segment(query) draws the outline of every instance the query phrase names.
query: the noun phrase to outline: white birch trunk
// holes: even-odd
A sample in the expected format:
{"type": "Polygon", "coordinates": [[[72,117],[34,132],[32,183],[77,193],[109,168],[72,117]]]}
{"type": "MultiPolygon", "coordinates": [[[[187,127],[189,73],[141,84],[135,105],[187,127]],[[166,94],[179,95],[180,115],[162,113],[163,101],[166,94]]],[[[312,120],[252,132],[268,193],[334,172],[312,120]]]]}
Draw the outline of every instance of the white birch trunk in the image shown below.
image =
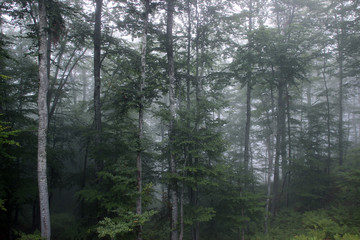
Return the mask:
{"type": "Polygon", "coordinates": [[[47,97],[48,88],[49,84],[48,80],[47,51],[48,46],[47,43],[47,21],[45,0],[39,0],[39,71],[39,82],[38,105],[38,113],[39,117],[38,126],[38,150],[37,163],[38,185],[39,191],[40,213],[41,235],[44,239],[50,240],[51,236],[50,216],[48,192],[47,177],[47,158],[46,154],[47,136],[48,120],[47,97]]]}

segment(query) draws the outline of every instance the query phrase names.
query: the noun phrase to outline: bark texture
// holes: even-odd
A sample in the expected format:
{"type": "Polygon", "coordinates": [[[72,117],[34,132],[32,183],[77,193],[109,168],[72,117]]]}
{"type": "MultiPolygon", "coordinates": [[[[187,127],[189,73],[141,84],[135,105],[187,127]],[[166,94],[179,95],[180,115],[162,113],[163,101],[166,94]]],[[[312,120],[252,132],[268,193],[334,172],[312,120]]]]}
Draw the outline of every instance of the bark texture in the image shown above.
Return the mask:
{"type": "MultiPolygon", "coordinates": [[[[96,146],[99,146],[101,143],[101,104],[100,99],[101,81],[101,77],[100,73],[101,69],[101,22],[102,8],[103,0],[96,0],[95,19],[95,23],[93,39],[94,43],[94,83],[95,81],[94,88],[94,113],[95,111],[94,118],[95,128],[96,132],[95,141],[96,146]]],[[[96,163],[97,171],[101,171],[103,168],[103,163],[96,155],[96,163]]]]}
{"type": "Polygon", "coordinates": [[[47,178],[47,156],[46,152],[48,120],[47,97],[49,83],[48,76],[48,63],[47,26],[47,17],[45,0],[39,0],[39,71],[39,82],[38,105],[38,113],[39,117],[38,126],[38,149],[37,164],[38,184],[39,192],[40,212],[41,234],[42,238],[49,240],[51,236],[50,215],[47,178]]]}
{"type": "Polygon", "coordinates": [[[276,144],[275,148],[276,148],[274,167],[274,175],[273,196],[272,213],[275,217],[277,210],[277,205],[280,199],[279,198],[280,171],[280,157],[282,162],[282,166],[284,166],[286,159],[286,147],[285,130],[286,126],[285,121],[285,111],[284,88],[284,80],[280,80],[278,84],[278,98],[277,109],[276,144]]]}
{"type": "Polygon", "coordinates": [[[344,157],[344,143],[343,116],[343,91],[344,69],[344,37],[346,33],[344,27],[344,4],[341,0],[341,6],[340,27],[338,27],[337,32],[337,39],[338,53],[339,75],[339,128],[338,132],[339,136],[339,163],[340,167],[343,163],[344,157]]]}
{"type": "MultiPolygon", "coordinates": [[[[168,0],[167,3],[167,52],[168,66],[169,84],[168,88],[169,92],[169,106],[171,117],[169,128],[170,140],[170,158],[169,167],[171,174],[176,174],[176,163],[174,154],[172,153],[173,145],[173,138],[174,120],[176,116],[175,103],[176,105],[175,96],[175,74],[174,65],[173,42],[173,20],[174,6],[175,0],[168,0]]],[[[172,179],[170,191],[171,211],[171,240],[178,240],[178,231],[177,227],[178,221],[178,204],[177,187],[177,183],[172,179]]]]}
{"type": "MultiPolygon", "coordinates": [[[[144,102],[143,89],[145,84],[146,78],[146,65],[147,43],[148,24],[149,6],[150,0],[145,0],[144,4],[145,6],[145,13],[143,31],[142,43],[141,48],[141,75],[139,91],[140,96],[138,122],[138,147],[136,165],[137,163],[137,189],[139,195],[136,202],[136,213],[141,216],[142,212],[142,150],[143,128],[144,102]]],[[[142,240],[142,225],[138,226],[136,240],[142,240]]]]}

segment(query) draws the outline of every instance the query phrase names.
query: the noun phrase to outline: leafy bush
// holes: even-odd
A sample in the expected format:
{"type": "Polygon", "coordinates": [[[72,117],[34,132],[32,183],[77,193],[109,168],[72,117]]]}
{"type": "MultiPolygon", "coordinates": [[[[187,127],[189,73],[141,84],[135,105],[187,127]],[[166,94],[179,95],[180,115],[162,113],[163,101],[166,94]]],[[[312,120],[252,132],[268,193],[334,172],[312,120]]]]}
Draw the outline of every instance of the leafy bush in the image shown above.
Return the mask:
{"type": "Polygon", "coordinates": [[[305,229],[310,231],[310,233],[316,232],[320,232],[325,233],[325,237],[332,237],[337,234],[342,234],[344,229],[337,223],[331,219],[328,215],[325,210],[317,210],[319,211],[314,211],[306,212],[303,216],[303,225],[305,229]]]}
{"type": "Polygon", "coordinates": [[[41,238],[41,235],[39,231],[35,231],[35,232],[31,234],[27,234],[20,232],[18,232],[19,237],[20,236],[17,240],[41,240],[44,238],[41,238]]]}
{"type": "Polygon", "coordinates": [[[317,230],[313,230],[308,233],[309,234],[304,235],[304,234],[297,236],[291,239],[293,240],[322,240],[326,239],[326,233],[322,231],[317,230]]]}
{"type": "Polygon", "coordinates": [[[342,236],[337,235],[333,238],[336,240],[358,240],[360,239],[360,235],[356,234],[357,235],[351,234],[345,233],[347,234],[345,234],[342,236]]]}
{"type": "Polygon", "coordinates": [[[141,216],[132,212],[123,213],[121,210],[116,213],[120,216],[119,217],[111,218],[106,217],[101,222],[100,220],[99,225],[96,230],[100,238],[108,236],[112,239],[118,239],[122,235],[133,231],[137,226],[142,225],[150,219],[157,212],[152,210],[144,212],[141,216]]]}

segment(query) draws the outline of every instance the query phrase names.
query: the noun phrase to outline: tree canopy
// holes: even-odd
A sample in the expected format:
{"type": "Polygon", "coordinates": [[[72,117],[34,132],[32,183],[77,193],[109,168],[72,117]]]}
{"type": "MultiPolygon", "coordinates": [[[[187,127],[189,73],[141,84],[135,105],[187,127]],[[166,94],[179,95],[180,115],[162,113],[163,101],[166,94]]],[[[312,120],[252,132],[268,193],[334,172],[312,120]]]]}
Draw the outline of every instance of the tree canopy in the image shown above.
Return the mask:
{"type": "Polygon", "coordinates": [[[359,2],[349,0],[165,0],[118,1],[108,0],[85,1],[53,0],[49,1],[3,0],[0,7],[0,239],[111,239],[162,240],[292,239],[343,240],[360,239],[359,185],[360,181],[360,159],[359,2]]]}

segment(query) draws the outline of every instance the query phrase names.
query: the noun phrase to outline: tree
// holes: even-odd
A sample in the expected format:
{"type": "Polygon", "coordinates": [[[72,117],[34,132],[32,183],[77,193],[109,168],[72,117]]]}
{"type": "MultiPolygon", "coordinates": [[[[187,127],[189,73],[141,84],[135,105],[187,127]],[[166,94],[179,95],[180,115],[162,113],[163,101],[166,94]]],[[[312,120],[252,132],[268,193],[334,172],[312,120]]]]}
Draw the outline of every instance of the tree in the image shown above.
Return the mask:
{"type": "Polygon", "coordinates": [[[51,236],[50,216],[47,177],[47,158],[46,153],[48,120],[47,100],[48,84],[48,68],[47,64],[48,60],[47,41],[47,22],[46,1],[42,0],[39,0],[39,83],[38,106],[39,123],[38,130],[38,184],[39,190],[40,212],[41,232],[41,236],[49,240],[50,240],[51,236]]]}
{"type": "MultiPolygon", "coordinates": [[[[138,128],[139,126],[138,133],[138,140],[137,161],[137,187],[139,195],[136,204],[136,213],[141,216],[142,212],[142,155],[142,149],[143,133],[144,109],[143,111],[144,105],[144,101],[143,90],[146,79],[146,54],[147,44],[148,24],[150,0],[144,0],[144,8],[145,10],[144,14],[143,33],[141,47],[141,75],[139,87],[139,97],[140,95],[139,104],[139,113],[138,121],[139,119],[138,128]]],[[[142,225],[139,225],[137,232],[137,240],[142,240],[142,225]]]]}
{"type": "Polygon", "coordinates": [[[344,133],[343,124],[344,126],[343,119],[343,94],[344,92],[343,87],[344,77],[345,79],[344,70],[344,61],[345,39],[345,34],[346,34],[344,18],[345,12],[344,5],[344,1],[340,1],[339,17],[336,12],[335,18],[337,19],[336,28],[337,50],[338,56],[338,64],[339,68],[338,72],[339,84],[339,125],[338,130],[339,138],[338,142],[339,154],[339,165],[342,166],[344,159],[344,133]],[[337,18],[340,17],[340,19],[337,18]]]}
{"type": "Polygon", "coordinates": [[[170,113],[169,132],[169,149],[170,153],[169,170],[173,177],[170,188],[171,216],[171,240],[178,240],[178,232],[177,228],[178,222],[178,206],[177,185],[177,181],[175,180],[175,176],[177,173],[175,156],[173,151],[174,147],[174,125],[176,116],[175,95],[175,77],[173,45],[173,19],[175,0],[167,0],[167,24],[166,41],[166,45],[168,65],[168,74],[169,80],[168,84],[169,106],[170,113]]]}
{"type": "MultiPolygon", "coordinates": [[[[96,0],[95,19],[94,36],[93,34],[94,46],[94,123],[96,132],[95,135],[95,142],[97,149],[101,143],[101,104],[100,100],[101,88],[101,75],[100,77],[101,69],[101,22],[102,8],[103,0],[96,0]]],[[[101,171],[103,168],[103,162],[98,155],[96,157],[97,171],[101,171]]]]}

